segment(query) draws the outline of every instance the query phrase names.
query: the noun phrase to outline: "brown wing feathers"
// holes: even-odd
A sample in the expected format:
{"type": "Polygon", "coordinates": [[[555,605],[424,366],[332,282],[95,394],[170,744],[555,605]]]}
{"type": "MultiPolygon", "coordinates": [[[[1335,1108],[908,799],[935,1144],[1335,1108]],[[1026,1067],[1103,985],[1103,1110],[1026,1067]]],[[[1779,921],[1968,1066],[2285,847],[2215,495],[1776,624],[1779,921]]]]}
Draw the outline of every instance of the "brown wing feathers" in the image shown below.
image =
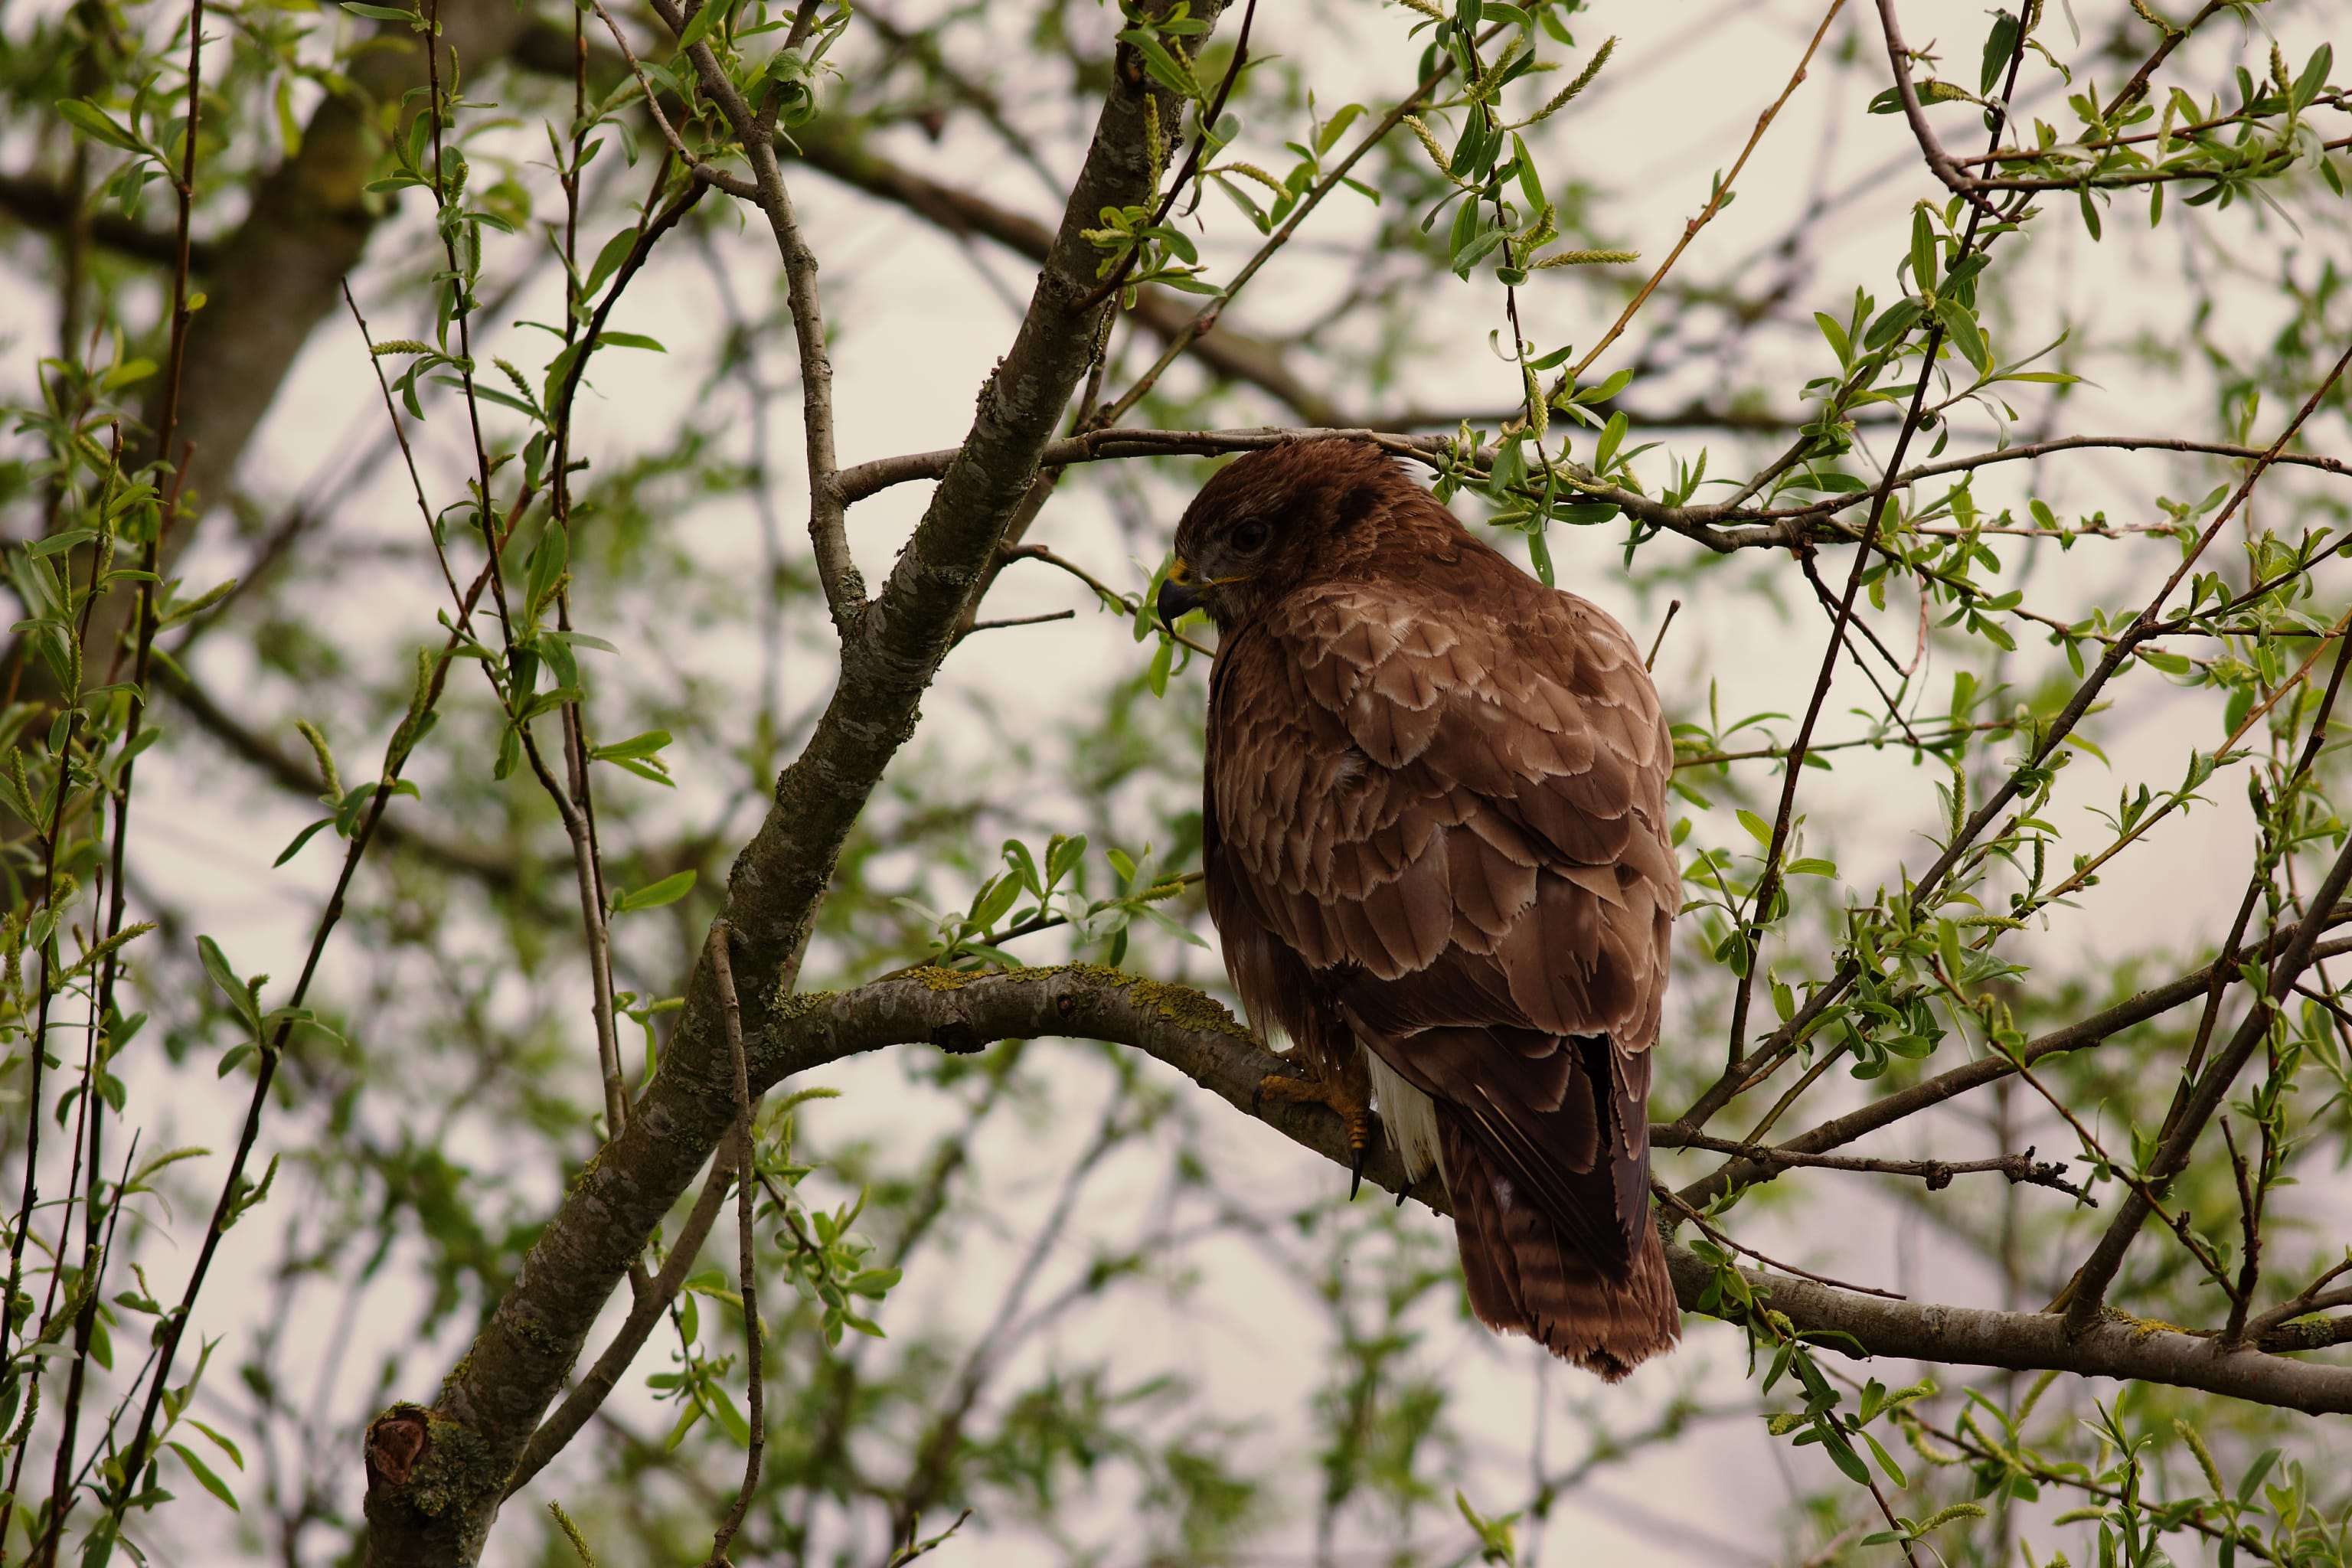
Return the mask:
{"type": "Polygon", "coordinates": [[[1209,900],[1236,984],[1255,1019],[1343,1051],[1351,1037],[1434,1102],[1470,1298],[1480,1317],[1613,1378],[1672,1342],[1679,1321],[1647,1205],[1646,1098],[1679,881],[1664,805],[1671,742],[1639,656],[1622,630],[1590,604],[1541,587],[1466,533],[1444,509],[1366,444],[1321,441],[1255,454],[1229,465],[1194,503],[1179,535],[1180,554],[1236,587],[1202,596],[1223,630],[1212,684],[1207,851],[1209,900]],[[1245,521],[1271,518],[1274,540],[1252,557],[1234,543],[1245,521]]]}

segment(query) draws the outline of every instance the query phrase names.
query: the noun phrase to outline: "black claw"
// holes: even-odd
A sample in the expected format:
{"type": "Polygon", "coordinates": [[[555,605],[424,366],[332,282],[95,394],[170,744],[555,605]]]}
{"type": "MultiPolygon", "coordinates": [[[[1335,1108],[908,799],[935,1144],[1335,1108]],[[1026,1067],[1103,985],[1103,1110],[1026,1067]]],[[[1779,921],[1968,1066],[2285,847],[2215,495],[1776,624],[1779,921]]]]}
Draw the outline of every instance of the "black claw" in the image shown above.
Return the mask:
{"type": "Polygon", "coordinates": [[[1369,1144],[1354,1151],[1351,1165],[1352,1173],[1349,1198],[1350,1203],[1356,1198],[1360,1188],[1363,1173],[1369,1156],[1369,1144]]]}
{"type": "Polygon", "coordinates": [[[1411,1195],[1413,1184],[1412,1179],[1409,1176],[1397,1192],[1395,1207],[1401,1209],[1411,1195]]]}

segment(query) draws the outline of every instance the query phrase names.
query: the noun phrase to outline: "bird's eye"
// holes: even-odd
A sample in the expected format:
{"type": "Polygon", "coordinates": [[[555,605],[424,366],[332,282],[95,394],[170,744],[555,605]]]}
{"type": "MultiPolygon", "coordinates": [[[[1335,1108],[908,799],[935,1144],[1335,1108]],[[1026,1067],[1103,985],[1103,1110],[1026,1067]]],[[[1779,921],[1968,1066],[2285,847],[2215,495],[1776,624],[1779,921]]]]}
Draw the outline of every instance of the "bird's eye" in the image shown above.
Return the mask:
{"type": "Polygon", "coordinates": [[[1243,552],[1253,552],[1264,547],[1269,540],[1271,531],[1269,525],[1265,521],[1253,519],[1241,523],[1233,533],[1233,544],[1243,552]]]}

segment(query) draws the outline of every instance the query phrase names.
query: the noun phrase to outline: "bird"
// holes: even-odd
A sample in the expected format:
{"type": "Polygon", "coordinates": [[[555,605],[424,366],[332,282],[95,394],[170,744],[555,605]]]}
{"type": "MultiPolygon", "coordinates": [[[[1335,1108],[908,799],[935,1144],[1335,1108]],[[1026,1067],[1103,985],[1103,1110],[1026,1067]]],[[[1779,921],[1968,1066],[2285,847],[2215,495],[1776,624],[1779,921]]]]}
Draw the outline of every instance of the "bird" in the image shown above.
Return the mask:
{"type": "Polygon", "coordinates": [[[1203,885],[1230,979],[1253,1028],[1290,1047],[1260,1095],[1326,1105],[1341,1117],[1360,1179],[1376,1120],[1403,1159],[1410,1193],[1433,1171],[1451,1202],[1467,1299],[1477,1319],[1613,1383],[1675,1342],[1681,1321],[1659,1234],[1649,1219],[1648,1097],[1681,881],[1666,805],[1672,736],[1643,657],[1621,624],[1584,598],[1543,585],[1475,535],[1373,441],[1324,437],[1254,450],[1220,468],[1185,510],[1154,607],[1167,627],[1197,607],[1215,624],[1203,784],[1203,885]]]}

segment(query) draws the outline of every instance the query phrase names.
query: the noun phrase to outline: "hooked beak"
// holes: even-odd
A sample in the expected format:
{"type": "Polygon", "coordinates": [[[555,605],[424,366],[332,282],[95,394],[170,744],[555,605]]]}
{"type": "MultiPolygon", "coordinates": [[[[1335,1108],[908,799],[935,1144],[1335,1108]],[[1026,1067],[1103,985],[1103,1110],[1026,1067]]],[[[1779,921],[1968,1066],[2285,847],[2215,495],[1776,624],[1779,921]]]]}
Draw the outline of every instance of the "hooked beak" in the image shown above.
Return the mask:
{"type": "Polygon", "coordinates": [[[1188,563],[1179,556],[1159,589],[1155,608],[1161,625],[1171,629],[1182,616],[1202,605],[1194,584],[1190,579],[1188,563]]]}

